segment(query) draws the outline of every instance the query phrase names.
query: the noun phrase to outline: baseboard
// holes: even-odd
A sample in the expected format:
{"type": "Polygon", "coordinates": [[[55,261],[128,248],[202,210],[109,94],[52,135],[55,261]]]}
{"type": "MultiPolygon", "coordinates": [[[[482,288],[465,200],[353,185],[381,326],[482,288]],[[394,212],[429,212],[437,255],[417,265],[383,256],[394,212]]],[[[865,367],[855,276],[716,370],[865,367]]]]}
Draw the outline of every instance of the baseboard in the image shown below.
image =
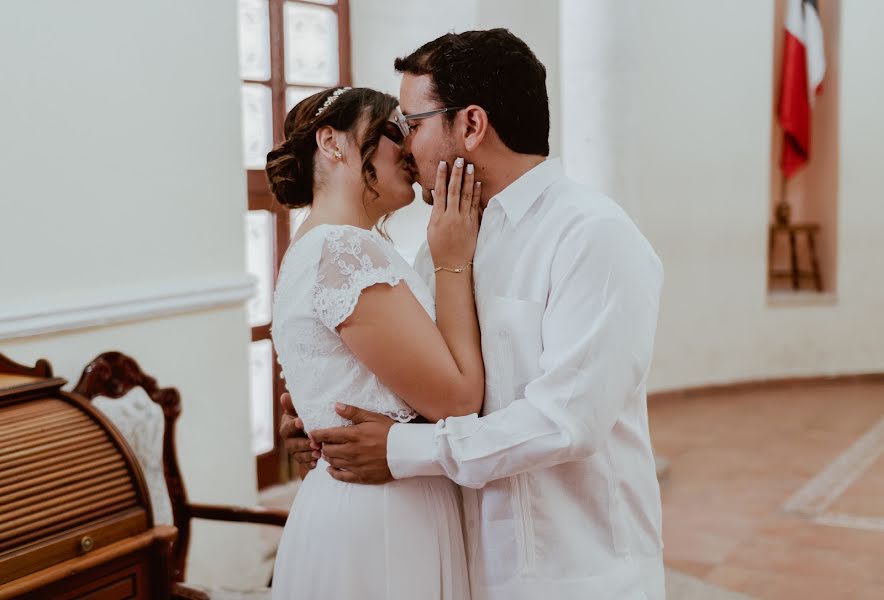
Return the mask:
{"type": "Polygon", "coordinates": [[[864,373],[816,376],[774,378],[757,380],[750,380],[727,383],[705,385],[652,392],[648,393],[648,401],[655,401],[692,398],[706,396],[739,393],[786,388],[838,384],[884,383],[884,372],[870,372],[864,373]]]}

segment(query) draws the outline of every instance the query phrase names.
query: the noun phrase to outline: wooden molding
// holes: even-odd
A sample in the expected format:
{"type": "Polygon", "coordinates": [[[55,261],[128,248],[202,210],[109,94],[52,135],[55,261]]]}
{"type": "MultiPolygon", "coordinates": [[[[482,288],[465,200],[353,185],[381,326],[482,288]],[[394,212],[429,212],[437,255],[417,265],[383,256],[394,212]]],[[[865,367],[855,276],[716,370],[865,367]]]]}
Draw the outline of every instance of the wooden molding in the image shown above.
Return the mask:
{"type": "Polygon", "coordinates": [[[817,376],[776,378],[707,385],[652,392],[648,392],[648,400],[656,402],[668,400],[693,398],[714,395],[730,394],[797,387],[870,383],[884,383],[884,372],[871,372],[852,374],[817,376]]]}

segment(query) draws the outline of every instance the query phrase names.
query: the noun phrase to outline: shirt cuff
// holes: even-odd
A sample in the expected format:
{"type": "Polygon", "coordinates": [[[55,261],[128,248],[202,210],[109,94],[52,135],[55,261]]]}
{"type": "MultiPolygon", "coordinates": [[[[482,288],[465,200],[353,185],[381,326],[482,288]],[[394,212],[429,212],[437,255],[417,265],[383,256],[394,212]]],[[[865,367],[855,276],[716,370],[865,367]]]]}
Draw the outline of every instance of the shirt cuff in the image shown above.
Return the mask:
{"type": "Polygon", "coordinates": [[[434,424],[397,423],[393,425],[388,434],[387,443],[387,460],[391,473],[395,479],[400,479],[419,476],[445,476],[442,466],[435,460],[435,431],[438,425],[434,424]]]}

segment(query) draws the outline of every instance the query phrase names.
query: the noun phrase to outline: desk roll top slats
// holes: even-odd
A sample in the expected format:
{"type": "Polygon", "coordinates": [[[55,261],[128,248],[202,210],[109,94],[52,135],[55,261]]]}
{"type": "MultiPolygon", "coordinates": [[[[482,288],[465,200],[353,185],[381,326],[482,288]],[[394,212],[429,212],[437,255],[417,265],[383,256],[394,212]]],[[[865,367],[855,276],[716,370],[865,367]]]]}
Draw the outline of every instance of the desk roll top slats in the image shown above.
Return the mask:
{"type": "Polygon", "coordinates": [[[29,370],[0,356],[0,598],[78,597],[119,598],[165,597],[168,593],[168,572],[167,558],[175,528],[154,528],[147,488],[136,459],[117,431],[85,398],[61,390],[66,380],[52,377],[48,364],[29,370]]]}

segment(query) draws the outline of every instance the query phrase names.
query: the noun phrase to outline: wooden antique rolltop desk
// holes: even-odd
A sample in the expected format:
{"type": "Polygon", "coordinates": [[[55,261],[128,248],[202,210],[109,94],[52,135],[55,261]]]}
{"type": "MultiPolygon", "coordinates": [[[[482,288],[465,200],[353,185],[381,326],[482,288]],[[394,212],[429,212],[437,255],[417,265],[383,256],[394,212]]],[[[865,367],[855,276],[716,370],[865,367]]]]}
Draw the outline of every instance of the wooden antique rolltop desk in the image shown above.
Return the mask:
{"type": "Polygon", "coordinates": [[[134,454],[107,420],[82,397],[60,390],[67,381],[53,377],[50,365],[41,360],[34,369],[18,365],[0,355],[0,599],[59,600],[86,598],[93,600],[120,600],[125,598],[168,599],[170,582],[168,561],[176,530],[171,526],[154,526],[147,489],[134,454]]]}

